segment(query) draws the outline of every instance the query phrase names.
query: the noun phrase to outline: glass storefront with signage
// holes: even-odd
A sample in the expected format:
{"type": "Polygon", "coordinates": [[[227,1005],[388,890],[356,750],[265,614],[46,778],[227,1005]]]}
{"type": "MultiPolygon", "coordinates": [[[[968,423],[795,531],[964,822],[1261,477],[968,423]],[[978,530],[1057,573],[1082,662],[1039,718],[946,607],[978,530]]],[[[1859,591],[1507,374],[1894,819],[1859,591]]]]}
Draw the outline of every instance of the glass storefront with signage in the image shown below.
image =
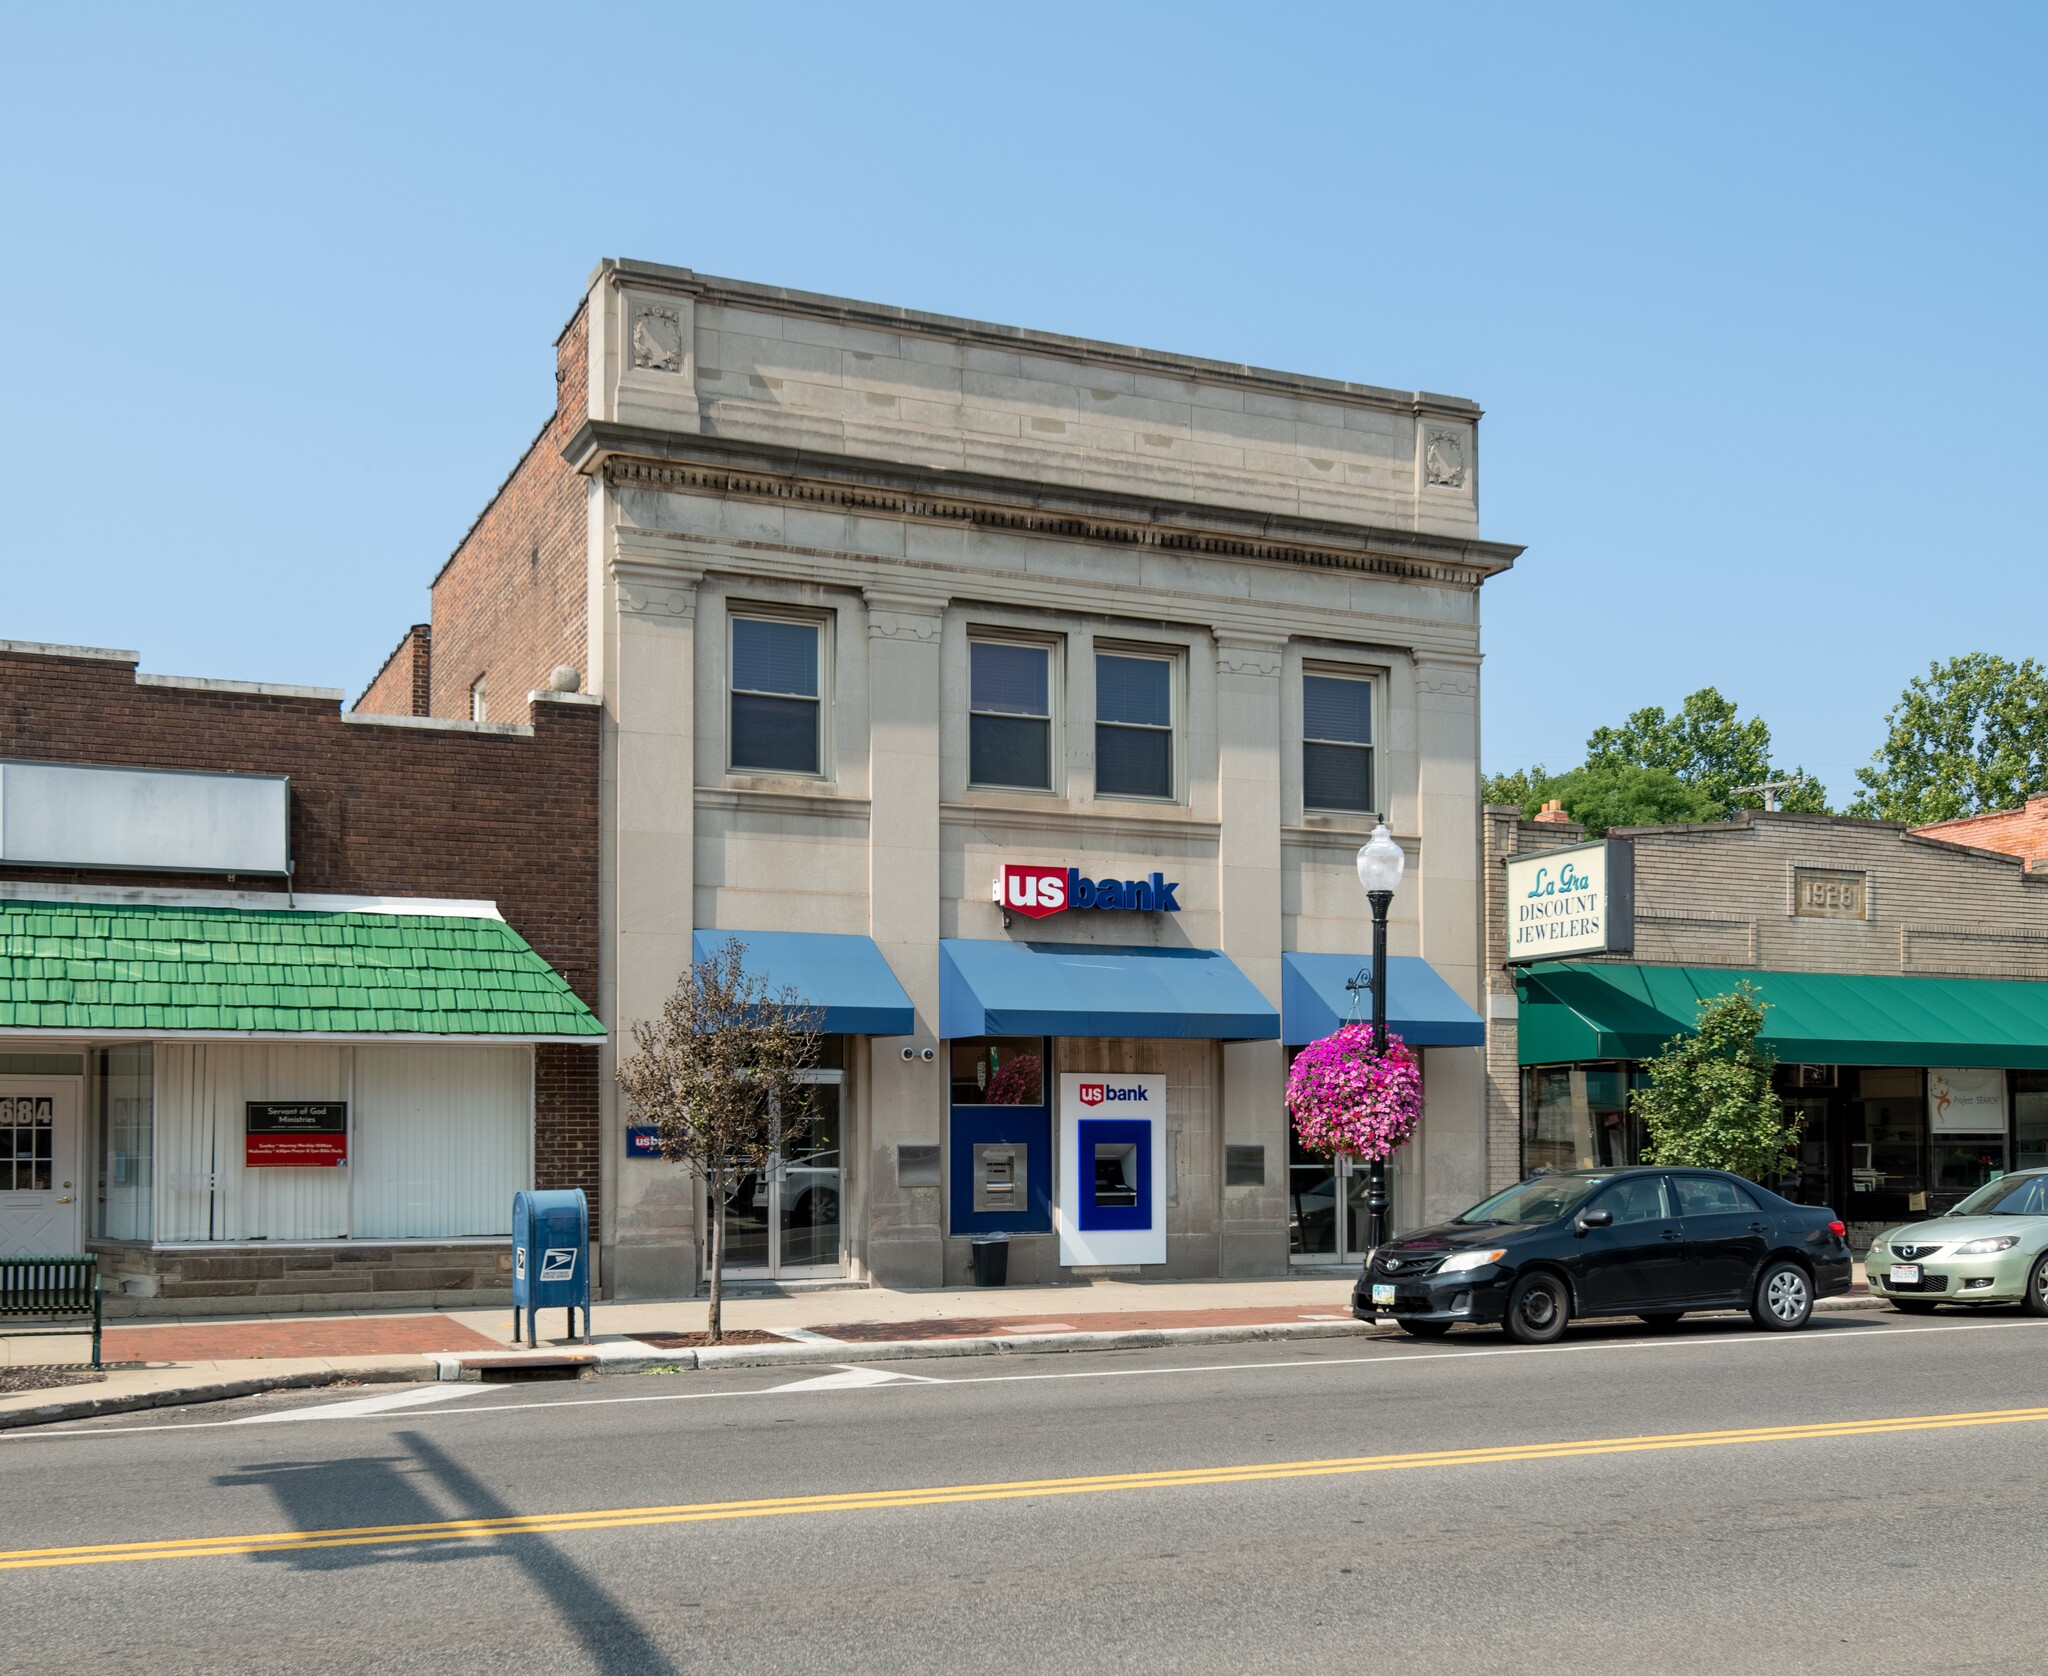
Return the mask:
{"type": "MultiPolygon", "coordinates": [[[[1934,1068],[1780,1064],[1774,1076],[1775,1091],[1802,1123],[1794,1167],[1768,1185],[1797,1202],[1831,1205],[1851,1224],[1874,1228],[1945,1211],[1981,1185],[2013,1169],[2048,1166],[2048,1072],[1974,1068],[1934,1068]]],[[[1643,1130],[1628,1097],[1649,1082],[1639,1061],[1524,1066],[1521,1071],[1523,1170],[1586,1168],[1643,1162],[1643,1130]]]]}

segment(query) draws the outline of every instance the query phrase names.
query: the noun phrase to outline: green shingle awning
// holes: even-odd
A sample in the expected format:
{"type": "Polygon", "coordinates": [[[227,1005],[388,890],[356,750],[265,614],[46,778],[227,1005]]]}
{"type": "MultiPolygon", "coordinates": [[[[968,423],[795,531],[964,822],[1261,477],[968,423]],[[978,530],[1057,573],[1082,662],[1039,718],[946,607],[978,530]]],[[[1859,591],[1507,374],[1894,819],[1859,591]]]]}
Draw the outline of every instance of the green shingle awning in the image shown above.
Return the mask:
{"type": "Polygon", "coordinates": [[[540,1040],[596,1040],[606,1032],[564,980],[502,919],[425,915],[0,901],[0,1032],[48,1034],[419,1036],[540,1040]]]}
{"type": "Polygon", "coordinates": [[[1874,1066],[2048,1068],[2048,981],[1765,972],[1724,969],[1546,962],[1524,968],[1518,1019],[1519,1060],[1523,1065],[1652,1057],[1676,1035],[1691,1033],[1698,1000],[1727,992],[1744,979],[1755,985],[1767,1006],[1761,1042],[1783,1061],[1874,1066]]]}

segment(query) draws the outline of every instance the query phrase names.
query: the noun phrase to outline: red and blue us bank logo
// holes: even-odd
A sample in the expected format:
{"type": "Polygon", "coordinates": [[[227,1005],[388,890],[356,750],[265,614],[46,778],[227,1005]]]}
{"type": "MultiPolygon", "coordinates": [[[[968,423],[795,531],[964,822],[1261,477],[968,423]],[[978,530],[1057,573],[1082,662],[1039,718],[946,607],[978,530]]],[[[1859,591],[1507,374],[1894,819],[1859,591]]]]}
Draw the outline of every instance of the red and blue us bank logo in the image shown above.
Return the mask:
{"type": "Polygon", "coordinates": [[[1074,868],[1029,864],[1005,864],[994,883],[994,900],[1005,910],[1037,919],[1071,909],[1178,912],[1177,881],[1166,881],[1158,871],[1141,880],[1090,879],[1074,868]]]}
{"type": "Polygon", "coordinates": [[[1148,1102],[1149,1092],[1145,1086],[1125,1087],[1105,1083],[1084,1081],[1077,1085],[1076,1093],[1080,1104],[1091,1107],[1113,1102],[1148,1102]]]}

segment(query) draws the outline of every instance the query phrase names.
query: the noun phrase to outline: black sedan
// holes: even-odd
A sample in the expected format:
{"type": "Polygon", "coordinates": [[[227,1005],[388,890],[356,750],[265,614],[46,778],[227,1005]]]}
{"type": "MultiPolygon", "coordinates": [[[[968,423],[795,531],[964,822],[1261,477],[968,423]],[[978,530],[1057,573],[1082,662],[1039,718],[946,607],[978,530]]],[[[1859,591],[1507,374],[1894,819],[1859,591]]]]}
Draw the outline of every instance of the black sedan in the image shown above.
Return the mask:
{"type": "Polygon", "coordinates": [[[1352,1314],[1365,1321],[1389,1318],[1415,1336],[1437,1336],[1461,1322],[1497,1323],[1516,1341],[1535,1345],[1556,1340],[1572,1318],[1634,1315],[1659,1328],[1694,1310],[1744,1308],[1762,1328],[1788,1330],[1805,1326],[1816,1299],[1848,1291],[1853,1262],[1844,1225],[1828,1208],[1801,1206],[1732,1173],[1692,1168],[1639,1167],[1539,1174],[1497,1194],[1448,1222],[1385,1242],[1371,1254],[1354,1289],[1352,1314]]]}

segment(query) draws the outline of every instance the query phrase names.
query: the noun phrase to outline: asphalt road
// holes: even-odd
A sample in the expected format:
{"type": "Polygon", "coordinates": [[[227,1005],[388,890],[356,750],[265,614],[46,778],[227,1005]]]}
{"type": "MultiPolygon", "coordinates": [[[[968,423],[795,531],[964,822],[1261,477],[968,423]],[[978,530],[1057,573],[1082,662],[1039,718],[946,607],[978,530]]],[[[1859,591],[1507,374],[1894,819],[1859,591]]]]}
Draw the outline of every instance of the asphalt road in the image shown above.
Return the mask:
{"type": "Polygon", "coordinates": [[[1856,1312],[1781,1337],[1716,1320],[1653,1336],[1633,1327],[1574,1330],[1560,1347],[1514,1350],[1496,1336],[900,1363],[854,1370],[755,1370],[511,1387],[415,1387],[283,1396],[0,1436],[0,1670],[30,1672],[549,1672],[1078,1670],[1464,1672],[1999,1671],[2039,1668],[2048,1643],[2037,1592],[2048,1400],[2041,1378],[2048,1326],[2010,1314],[1913,1320],[1856,1312]]]}

